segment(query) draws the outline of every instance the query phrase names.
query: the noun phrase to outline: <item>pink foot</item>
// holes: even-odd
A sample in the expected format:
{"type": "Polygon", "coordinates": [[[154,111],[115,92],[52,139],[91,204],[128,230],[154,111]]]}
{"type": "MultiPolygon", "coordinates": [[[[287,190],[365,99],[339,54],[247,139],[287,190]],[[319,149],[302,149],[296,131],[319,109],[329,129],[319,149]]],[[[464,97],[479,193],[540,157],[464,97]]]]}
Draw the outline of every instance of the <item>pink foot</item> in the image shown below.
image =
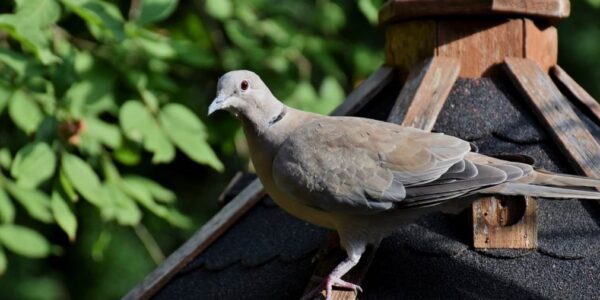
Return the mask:
{"type": "MultiPolygon", "coordinates": [[[[307,294],[302,297],[301,300],[312,300],[325,288],[326,292],[325,296],[325,300],[331,300],[333,286],[339,287],[355,291],[357,293],[362,292],[362,288],[358,285],[345,281],[340,278],[336,278],[332,276],[329,276],[326,278],[317,287],[307,294]]],[[[315,280],[315,277],[311,278],[315,280]]]]}

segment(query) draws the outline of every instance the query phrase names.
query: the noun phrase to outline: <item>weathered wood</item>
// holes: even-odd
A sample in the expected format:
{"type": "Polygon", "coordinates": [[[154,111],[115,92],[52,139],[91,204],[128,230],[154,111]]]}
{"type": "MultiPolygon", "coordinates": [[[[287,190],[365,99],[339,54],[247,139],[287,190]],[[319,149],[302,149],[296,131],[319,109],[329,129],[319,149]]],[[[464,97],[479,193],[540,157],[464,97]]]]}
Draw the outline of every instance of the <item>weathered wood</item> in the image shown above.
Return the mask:
{"type": "Polygon", "coordinates": [[[332,112],[331,115],[335,116],[355,114],[377,95],[385,86],[391,82],[394,77],[394,70],[392,67],[382,66],[349,94],[345,101],[332,112]]]}
{"type": "Polygon", "coordinates": [[[457,78],[461,67],[459,62],[456,58],[434,57],[415,67],[411,72],[392,109],[388,118],[388,122],[419,128],[430,131],[433,127],[449,93],[457,78]]]}
{"type": "Polygon", "coordinates": [[[570,99],[573,99],[578,102],[581,106],[585,107],[594,118],[597,123],[600,124],[600,104],[588,93],[559,66],[554,66],[551,70],[551,74],[565,87],[572,96],[570,99]]]}
{"type": "Polygon", "coordinates": [[[243,174],[242,172],[238,171],[232,178],[218,197],[217,200],[220,203],[225,203],[227,196],[231,193],[231,189],[236,185],[238,181],[242,178],[243,174]]]}
{"type": "MultiPolygon", "coordinates": [[[[551,68],[557,64],[558,50],[558,36],[556,27],[548,25],[544,25],[537,23],[530,19],[524,19],[524,34],[525,38],[524,42],[525,50],[525,57],[537,62],[541,66],[544,71],[548,72],[551,68]]],[[[506,55],[510,57],[516,57],[519,55],[506,55]]]]}
{"type": "Polygon", "coordinates": [[[522,94],[528,101],[541,122],[545,124],[561,150],[569,159],[573,166],[587,176],[600,177],[600,147],[591,134],[569,104],[567,99],[554,84],[552,80],[535,62],[528,59],[516,58],[507,58],[505,62],[509,76],[514,84],[518,87],[522,94]]]}
{"type": "Polygon", "coordinates": [[[481,199],[473,203],[472,209],[473,223],[473,233],[474,247],[482,249],[507,248],[512,249],[533,249],[537,247],[537,203],[533,198],[528,197],[489,196],[481,199]]]}
{"type": "Polygon", "coordinates": [[[164,285],[173,276],[226,231],[230,227],[256,203],[265,195],[263,187],[258,179],[252,182],[249,186],[224,207],[179,248],[173,253],[156,269],[151,273],[138,285],[127,294],[123,299],[129,300],[140,299],[148,299],[164,285]]]}
{"type": "Polygon", "coordinates": [[[568,17],[570,13],[570,2],[567,0],[391,0],[386,3],[379,12],[379,23],[383,25],[403,20],[436,16],[440,17],[447,16],[486,15],[503,15],[512,16],[516,15],[533,16],[549,19],[560,19],[568,17]]]}
{"type": "Polygon", "coordinates": [[[501,65],[505,57],[524,57],[524,46],[523,19],[479,19],[475,20],[438,20],[437,56],[450,57],[455,57],[460,60],[461,68],[460,76],[470,78],[489,77],[502,72],[501,65]]]}

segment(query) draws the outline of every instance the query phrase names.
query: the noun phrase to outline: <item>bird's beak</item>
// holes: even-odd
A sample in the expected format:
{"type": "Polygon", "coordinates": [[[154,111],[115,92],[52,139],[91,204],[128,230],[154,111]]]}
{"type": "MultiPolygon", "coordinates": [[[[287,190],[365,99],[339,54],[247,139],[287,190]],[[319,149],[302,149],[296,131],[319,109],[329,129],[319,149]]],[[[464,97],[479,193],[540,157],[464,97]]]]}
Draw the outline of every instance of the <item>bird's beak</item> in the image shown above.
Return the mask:
{"type": "Polygon", "coordinates": [[[210,105],[208,109],[208,114],[209,116],[216,111],[222,109],[222,105],[223,103],[227,98],[228,97],[224,95],[220,95],[216,97],[210,105]]]}

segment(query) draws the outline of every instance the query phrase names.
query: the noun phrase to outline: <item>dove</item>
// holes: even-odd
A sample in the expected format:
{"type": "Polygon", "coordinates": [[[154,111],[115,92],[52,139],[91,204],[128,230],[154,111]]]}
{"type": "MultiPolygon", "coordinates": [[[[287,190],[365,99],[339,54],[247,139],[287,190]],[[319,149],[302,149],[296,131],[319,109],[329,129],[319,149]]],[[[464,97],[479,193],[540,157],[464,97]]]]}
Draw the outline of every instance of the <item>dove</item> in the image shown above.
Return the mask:
{"type": "Polygon", "coordinates": [[[251,161],[266,191],[281,208],[296,217],[319,226],[337,231],[341,246],[348,256],[334,268],[317,289],[305,296],[309,299],[324,288],[327,300],[331,298],[333,286],[363,291],[358,285],[342,280],[343,276],[358,263],[367,246],[379,244],[382,239],[392,234],[399,226],[413,221],[424,214],[440,211],[454,211],[465,207],[482,194],[520,195],[558,199],[600,199],[600,193],[590,187],[600,187],[600,179],[552,173],[521,162],[509,161],[471,151],[470,143],[457,137],[365,118],[342,116],[325,116],[288,107],[276,98],[257,74],[243,69],[226,73],[217,82],[217,96],[209,106],[208,115],[220,110],[230,112],[240,121],[248,143],[251,161]]]}

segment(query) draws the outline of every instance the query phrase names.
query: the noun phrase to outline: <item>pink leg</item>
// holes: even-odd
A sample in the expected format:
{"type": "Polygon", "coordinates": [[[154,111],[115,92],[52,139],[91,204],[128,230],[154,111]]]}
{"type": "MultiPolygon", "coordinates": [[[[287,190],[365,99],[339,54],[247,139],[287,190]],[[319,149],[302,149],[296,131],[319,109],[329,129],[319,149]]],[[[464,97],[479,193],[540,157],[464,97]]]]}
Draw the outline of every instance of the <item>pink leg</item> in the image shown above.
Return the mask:
{"type": "Polygon", "coordinates": [[[326,292],[326,300],[330,300],[332,295],[332,290],[334,285],[340,287],[362,292],[362,288],[355,284],[350,283],[341,279],[342,277],[358,263],[362,254],[349,256],[337,265],[333,270],[318,287],[313,290],[304,296],[301,300],[308,300],[312,299],[325,288],[326,292]]]}

